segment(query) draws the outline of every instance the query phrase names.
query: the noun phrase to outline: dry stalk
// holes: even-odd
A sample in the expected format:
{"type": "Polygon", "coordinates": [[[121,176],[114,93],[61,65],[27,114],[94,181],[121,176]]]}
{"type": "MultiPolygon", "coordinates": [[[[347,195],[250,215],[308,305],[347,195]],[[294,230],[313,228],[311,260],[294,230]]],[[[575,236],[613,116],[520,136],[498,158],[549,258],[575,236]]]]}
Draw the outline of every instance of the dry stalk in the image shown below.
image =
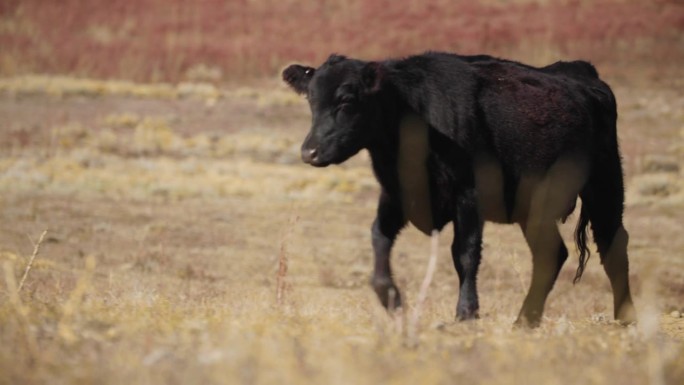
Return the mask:
{"type": "Polygon", "coordinates": [[[286,247],[287,241],[291,234],[293,229],[299,218],[297,214],[290,219],[289,226],[286,230],[281,240],[278,261],[278,269],[276,277],[276,302],[278,306],[282,306],[284,302],[285,293],[287,286],[286,279],[288,268],[288,261],[286,247]]]}
{"type": "Polygon", "coordinates": [[[660,326],[660,309],[658,308],[657,301],[658,268],[655,264],[651,263],[643,269],[644,282],[642,290],[642,294],[644,305],[639,320],[638,327],[647,346],[647,365],[650,385],[665,385],[663,345],[658,337],[658,333],[660,326]]]}
{"type": "Polygon", "coordinates": [[[31,331],[29,324],[29,309],[22,303],[20,298],[13,267],[11,263],[8,261],[3,264],[6,285],[10,303],[11,303],[20,325],[22,333],[24,337],[31,361],[37,356],[38,351],[36,341],[31,331]]]}
{"type": "Polygon", "coordinates": [[[428,262],[426,273],[420,288],[418,298],[408,325],[408,333],[409,343],[413,345],[417,344],[417,331],[418,323],[423,311],[424,304],[427,298],[429,287],[433,278],[436,267],[439,243],[439,234],[437,230],[433,230],[431,237],[431,250],[428,262]]]}
{"type": "Polygon", "coordinates": [[[43,231],[38,240],[38,242],[33,244],[34,248],[33,252],[25,268],[25,270],[17,288],[17,292],[20,292],[22,289],[29,273],[32,267],[33,263],[39,252],[41,244],[46,236],[48,230],[47,229],[43,231]]]}

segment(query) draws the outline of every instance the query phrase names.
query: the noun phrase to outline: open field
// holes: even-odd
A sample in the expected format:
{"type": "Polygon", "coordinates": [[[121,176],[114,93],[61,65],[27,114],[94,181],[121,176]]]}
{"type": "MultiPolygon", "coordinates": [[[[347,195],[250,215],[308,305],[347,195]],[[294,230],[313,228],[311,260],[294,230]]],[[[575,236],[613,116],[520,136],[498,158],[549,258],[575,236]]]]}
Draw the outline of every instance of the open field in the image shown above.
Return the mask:
{"type": "MultiPolygon", "coordinates": [[[[0,79],[0,384],[140,384],[371,384],[532,383],[555,384],[680,384],[684,382],[684,320],[675,311],[684,312],[684,185],[684,94],[681,88],[614,86],[620,106],[619,127],[628,191],[625,225],[630,233],[631,279],[641,323],[627,328],[613,324],[610,285],[594,255],[580,284],[572,285],[577,259],[570,257],[549,300],[542,327],[534,331],[511,329],[529,282],[531,258],[517,227],[487,225],[480,278],[481,320],[463,323],[453,322],[458,285],[448,251],[451,238],[449,227],[441,235],[437,270],[413,340],[406,335],[408,323],[384,314],[367,283],[372,265],[369,229],[378,190],[364,153],[346,164],[321,170],[300,164],[297,150],[310,122],[305,102],[276,83],[259,88],[216,89],[205,85],[160,86],[36,76],[0,79]],[[48,230],[28,274],[23,278],[40,234],[48,230]],[[275,301],[278,277],[285,279],[282,303],[275,301]],[[278,275],[279,256],[287,257],[287,273],[278,275]]],[[[427,264],[430,240],[409,227],[400,237],[394,256],[395,274],[412,310],[427,264]]],[[[563,230],[571,251],[570,234],[576,217],[571,217],[563,230]]]]}
{"type": "MultiPolygon", "coordinates": [[[[684,4],[679,0],[576,0],[388,1],[203,0],[81,1],[0,0],[0,384],[629,384],[684,384],[684,70],[684,4]],[[317,65],[333,52],[371,59],[419,52],[430,49],[499,55],[539,65],[562,59],[590,59],[616,91],[620,115],[618,126],[627,184],[626,227],[630,234],[631,281],[640,322],[625,328],[613,323],[610,287],[595,252],[580,283],[572,285],[578,258],[572,252],[550,297],[541,327],[532,331],[511,328],[530,282],[531,256],[517,226],[487,225],[479,282],[481,320],[454,323],[458,281],[450,259],[451,227],[441,233],[436,273],[416,325],[411,324],[430,251],[430,240],[411,227],[402,232],[393,255],[394,272],[407,306],[405,315],[388,316],[381,308],[368,283],[372,266],[370,232],[378,191],[365,152],[343,165],[314,170],[299,161],[299,146],[310,125],[309,106],[277,80],[281,68],[293,61],[317,65]]],[[[576,214],[561,228],[570,251],[576,214]]]]}

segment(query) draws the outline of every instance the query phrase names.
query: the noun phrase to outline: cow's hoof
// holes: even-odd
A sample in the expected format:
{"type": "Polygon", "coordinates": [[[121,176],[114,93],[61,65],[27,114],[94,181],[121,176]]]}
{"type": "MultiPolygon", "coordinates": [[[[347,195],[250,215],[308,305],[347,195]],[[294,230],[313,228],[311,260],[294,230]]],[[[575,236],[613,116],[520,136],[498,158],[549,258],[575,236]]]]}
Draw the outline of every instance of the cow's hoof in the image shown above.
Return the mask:
{"type": "Polygon", "coordinates": [[[532,316],[528,315],[520,314],[516,320],[513,324],[514,328],[524,328],[529,329],[536,328],[540,325],[541,321],[541,316],[532,316]]]}
{"type": "Polygon", "coordinates": [[[630,299],[630,301],[623,303],[621,307],[615,312],[615,320],[620,324],[626,326],[638,323],[637,322],[636,310],[633,304],[630,299]]]}
{"type": "Polygon", "coordinates": [[[381,303],[387,310],[392,311],[402,307],[401,297],[398,289],[391,279],[385,278],[372,278],[371,284],[381,303]]]}
{"type": "Polygon", "coordinates": [[[458,306],[456,312],[456,321],[465,321],[470,320],[479,319],[479,312],[477,307],[458,306]]]}

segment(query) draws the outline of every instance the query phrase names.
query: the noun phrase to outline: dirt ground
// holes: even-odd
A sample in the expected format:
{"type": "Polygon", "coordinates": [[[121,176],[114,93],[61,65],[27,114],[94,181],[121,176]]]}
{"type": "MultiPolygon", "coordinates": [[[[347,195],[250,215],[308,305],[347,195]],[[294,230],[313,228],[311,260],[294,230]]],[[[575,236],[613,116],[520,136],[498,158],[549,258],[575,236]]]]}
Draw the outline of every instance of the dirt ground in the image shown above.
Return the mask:
{"type": "MultiPolygon", "coordinates": [[[[482,319],[463,323],[453,322],[458,287],[450,256],[451,228],[441,233],[437,271],[413,339],[408,334],[410,316],[426,267],[431,241],[411,227],[402,232],[393,256],[396,277],[408,303],[407,316],[390,317],[381,309],[368,284],[372,262],[369,230],[378,191],[365,152],[343,165],[318,170],[300,163],[297,150],[310,124],[306,102],[277,83],[221,90],[203,84],[181,88],[35,77],[0,80],[0,312],[0,384],[92,384],[151,383],[182,384],[404,384],[499,383],[522,384],[679,384],[684,383],[684,209],[684,91],[680,88],[614,85],[620,108],[619,131],[627,184],[626,227],[630,234],[631,279],[640,320],[638,326],[622,327],[612,323],[611,289],[595,254],[579,284],[572,285],[578,257],[571,255],[548,301],[542,327],[531,331],[511,328],[529,284],[531,259],[518,227],[487,224],[479,283],[482,319]],[[282,303],[275,301],[279,275],[285,279],[282,303]],[[287,257],[287,273],[278,274],[279,257],[287,257]],[[34,246],[45,229],[45,236],[34,259],[34,246]]],[[[566,243],[571,246],[575,215],[563,227],[566,243]]]]}

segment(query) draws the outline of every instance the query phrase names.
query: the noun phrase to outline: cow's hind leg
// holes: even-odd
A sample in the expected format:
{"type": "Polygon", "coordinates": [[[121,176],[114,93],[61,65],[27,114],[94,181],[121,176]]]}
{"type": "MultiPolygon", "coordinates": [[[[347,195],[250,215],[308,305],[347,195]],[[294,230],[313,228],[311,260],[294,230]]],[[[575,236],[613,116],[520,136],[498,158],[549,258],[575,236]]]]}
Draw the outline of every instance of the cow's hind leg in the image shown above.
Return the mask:
{"type": "Polygon", "coordinates": [[[389,310],[393,310],[401,306],[401,297],[392,277],[390,261],[391,250],[397,235],[406,222],[403,219],[401,209],[386,193],[382,192],[380,197],[376,219],[373,223],[371,232],[374,255],[374,270],[371,280],[371,284],[379,299],[383,306],[389,310]]]}
{"type": "Polygon", "coordinates": [[[454,221],[454,239],[451,248],[454,265],[460,281],[459,297],[456,309],[456,317],[459,321],[478,318],[479,305],[476,284],[476,280],[478,269],[481,259],[483,224],[479,217],[475,200],[473,200],[457,207],[457,217],[454,221]]]}
{"type": "Polygon", "coordinates": [[[546,300],[568,255],[568,251],[562,240],[555,221],[532,221],[523,226],[525,238],[531,250],[533,259],[533,273],[529,290],[515,324],[521,326],[536,327],[540,323],[546,300]]]}
{"type": "Polygon", "coordinates": [[[613,232],[613,237],[605,234],[611,234],[609,230],[604,234],[597,235],[598,231],[594,230],[594,236],[597,242],[601,259],[604,269],[610,280],[614,298],[614,318],[618,321],[624,324],[630,324],[636,322],[636,312],[633,303],[630,290],[628,276],[628,259],[627,254],[628,234],[622,224],[613,232]]]}
{"type": "Polygon", "coordinates": [[[623,225],[622,221],[624,194],[622,176],[618,154],[614,155],[604,163],[596,165],[591,178],[581,195],[583,207],[590,219],[594,239],[597,244],[602,264],[611,284],[614,300],[614,318],[623,323],[627,324],[636,322],[636,314],[631,295],[628,277],[628,256],[627,252],[628,234],[623,225]]]}
{"type": "Polygon", "coordinates": [[[568,251],[564,244],[558,229],[557,221],[567,216],[574,206],[579,192],[586,180],[586,162],[584,157],[566,157],[558,160],[547,172],[541,180],[533,178],[521,180],[518,193],[518,209],[523,211],[519,220],[533,258],[533,273],[530,287],[517,320],[515,324],[535,327],[539,325],[546,300],[568,255],[568,251]]]}

